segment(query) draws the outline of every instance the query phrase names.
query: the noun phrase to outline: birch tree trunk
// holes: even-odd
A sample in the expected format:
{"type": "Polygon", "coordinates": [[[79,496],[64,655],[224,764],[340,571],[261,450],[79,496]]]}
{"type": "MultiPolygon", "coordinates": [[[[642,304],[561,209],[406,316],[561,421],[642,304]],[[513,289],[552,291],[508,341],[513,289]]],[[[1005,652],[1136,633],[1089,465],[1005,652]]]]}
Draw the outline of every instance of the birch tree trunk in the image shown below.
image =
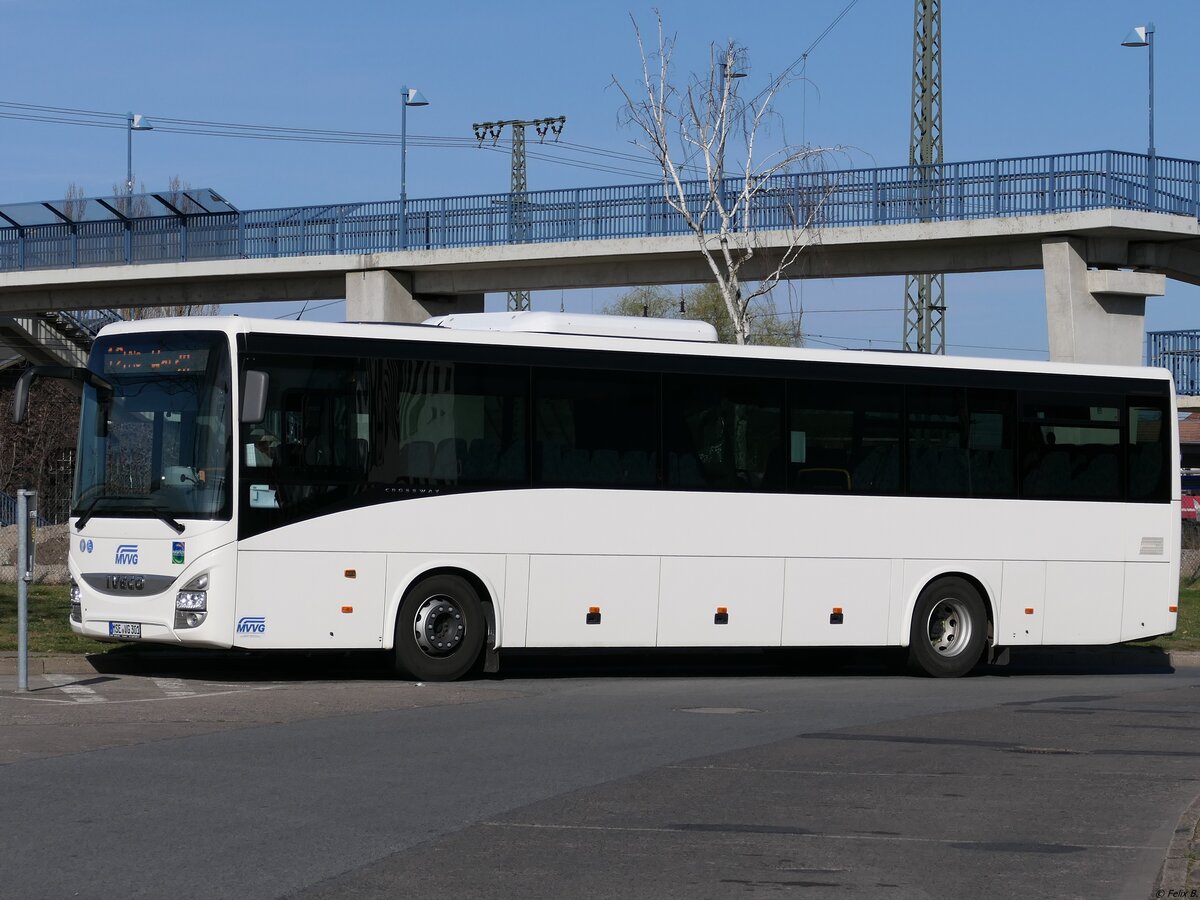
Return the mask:
{"type": "Polygon", "coordinates": [[[773,289],[813,239],[814,227],[830,188],[819,179],[829,156],[841,148],[816,148],[785,143],[759,159],[756,147],[766,123],[774,117],[773,104],[780,92],[798,79],[789,69],[774,77],[750,100],[742,99],[739,86],[748,72],[747,50],[733,41],[710,47],[708,72],[679,87],[673,79],[672,61],[676,40],[665,32],[661,15],[656,12],[658,46],[648,49],[635,19],[633,23],[642,66],[639,82],[629,89],[616,77],[612,80],[623,96],[622,122],[641,133],[633,142],[659,163],[664,202],[679,216],[696,239],[727,308],[738,343],[746,343],[751,331],[750,303],[773,289]],[[757,282],[746,282],[743,268],[759,254],[760,231],[770,228],[777,247],[780,230],[784,231],[783,250],[757,282]]]}

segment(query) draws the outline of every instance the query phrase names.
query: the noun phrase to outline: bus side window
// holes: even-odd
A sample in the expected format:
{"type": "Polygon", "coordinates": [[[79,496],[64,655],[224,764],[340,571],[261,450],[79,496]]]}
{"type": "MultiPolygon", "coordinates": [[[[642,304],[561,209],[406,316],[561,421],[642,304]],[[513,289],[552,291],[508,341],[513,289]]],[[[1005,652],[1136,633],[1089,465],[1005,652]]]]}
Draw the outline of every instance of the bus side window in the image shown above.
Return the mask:
{"type": "Polygon", "coordinates": [[[1120,500],[1124,493],[1121,477],[1122,404],[1117,398],[1107,395],[1072,393],[1026,392],[1022,397],[1021,438],[1022,479],[1021,490],[1022,497],[1057,499],[1120,500]]]}
{"type": "Polygon", "coordinates": [[[969,476],[972,497],[1010,498],[1016,496],[1016,482],[1015,471],[1016,397],[1013,391],[985,389],[970,389],[967,393],[969,416],[968,435],[969,476]]]}
{"type": "Polygon", "coordinates": [[[969,481],[967,448],[968,426],[966,422],[965,395],[961,388],[914,387],[909,387],[906,428],[908,471],[908,493],[914,495],[947,496],[968,496],[969,481]]]}
{"type": "Polygon", "coordinates": [[[664,376],[663,431],[667,455],[667,480],[669,485],[683,489],[704,489],[724,491],[771,491],[783,489],[781,415],[783,404],[783,381],[762,378],[736,378],[684,375],[664,376]]]}
{"type": "Polygon", "coordinates": [[[659,378],[656,373],[545,368],[534,370],[534,406],[535,482],[551,486],[624,487],[654,487],[657,483],[659,431],[659,378]]]}
{"type": "Polygon", "coordinates": [[[901,485],[901,425],[902,393],[898,385],[860,384],[836,382],[794,382],[789,385],[787,428],[783,449],[786,454],[787,490],[797,493],[837,493],[878,494],[899,492],[901,485]]]}
{"type": "Polygon", "coordinates": [[[1140,398],[1130,401],[1127,418],[1128,424],[1128,497],[1130,501],[1141,502],[1165,501],[1170,499],[1168,454],[1169,430],[1166,426],[1165,403],[1140,398]]]}

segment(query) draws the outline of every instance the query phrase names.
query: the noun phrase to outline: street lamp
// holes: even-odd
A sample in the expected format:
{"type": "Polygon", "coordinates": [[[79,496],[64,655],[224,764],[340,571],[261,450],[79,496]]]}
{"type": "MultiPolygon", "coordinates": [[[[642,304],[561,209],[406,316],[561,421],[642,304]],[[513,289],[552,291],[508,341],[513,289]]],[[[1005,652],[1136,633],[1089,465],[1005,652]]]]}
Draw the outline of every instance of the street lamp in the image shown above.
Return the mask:
{"type": "Polygon", "coordinates": [[[429,105],[429,101],[416,89],[402,86],[401,146],[401,236],[400,244],[402,249],[407,249],[407,218],[406,195],[406,154],[407,128],[406,123],[408,107],[420,107],[429,105]]]}
{"type": "Polygon", "coordinates": [[[726,50],[725,57],[720,64],[720,82],[723,95],[726,80],[748,77],[748,63],[745,51],[737,48],[730,47],[726,50]]]}
{"type": "Polygon", "coordinates": [[[144,116],[130,112],[127,116],[127,179],[126,183],[127,195],[132,196],[134,186],[132,162],[132,135],[134,131],[146,131],[153,130],[153,127],[144,116]]]}
{"type": "Polygon", "coordinates": [[[1148,184],[1150,209],[1154,209],[1155,201],[1156,154],[1154,143],[1154,41],[1155,27],[1152,21],[1143,26],[1134,27],[1122,42],[1122,46],[1139,48],[1148,47],[1149,76],[1148,81],[1149,105],[1149,140],[1148,144],[1149,172],[1148,184]]]}

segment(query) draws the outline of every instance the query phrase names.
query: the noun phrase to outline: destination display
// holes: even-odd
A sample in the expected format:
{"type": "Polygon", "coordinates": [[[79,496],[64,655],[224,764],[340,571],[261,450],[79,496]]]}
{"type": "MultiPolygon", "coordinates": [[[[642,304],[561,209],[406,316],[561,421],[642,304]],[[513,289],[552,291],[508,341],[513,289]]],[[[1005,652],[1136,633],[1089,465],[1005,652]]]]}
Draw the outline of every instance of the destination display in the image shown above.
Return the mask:
{"type": "Polygon", "coordinates": [[[181,349],[177,348],[115,345],[105,349],[103,360],[103,374],[140,374],[202,373],[207,370],[209,350],[202,348],[181,349]]]}

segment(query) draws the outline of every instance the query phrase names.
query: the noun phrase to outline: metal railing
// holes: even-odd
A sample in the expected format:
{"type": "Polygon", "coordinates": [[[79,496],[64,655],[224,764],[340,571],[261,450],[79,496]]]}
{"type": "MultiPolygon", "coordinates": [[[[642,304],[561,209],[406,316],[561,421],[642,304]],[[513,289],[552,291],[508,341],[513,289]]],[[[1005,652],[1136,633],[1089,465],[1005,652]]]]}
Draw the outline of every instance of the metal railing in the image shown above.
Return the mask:
{"type": "MultiPolygon", "coordinates": [[[[7,526],[15,524],[18,518],[17,511],[18,504],[16,496],[6,492],[0,491],[0,526],[7,526]]],[[[37,526],[46,526],[66,521],[69,514],[69,495],[64,503],[57,504],[54,512],[60,516],[53,520],[44,515],[39,504],[36,520],[37,526]]]]}
{"type": "MultiPolygon", "coordinates": [[[[664,200],[661,184],[645,184],[408,200],[406,229],[400,228],[404,211],[399,200],[239,211],[150,216],[117,220],[0,227],[0,271],[202,260],[372,253],[408,249],[436,249],[514,244],[513,221],[521,222],[521,241],[534,243],[662,236],[688,233],[683,218],[664,200]]],[[[808,172],[774,176],[753,204],[749,220],[735,223],[740,230],[788,229],[809,221],[815,227],[865,226],[1022,216],[1112,208],[1179,214],[1200,218],[1200,162],[1115,151],[1088,152],[945,164],[808,172]]],[[[689,182],[689,205],[698,210],[708,194],[705,182],[689,182]]],[[[725,190],[735,194],[740,183],[730,178],[725,190]]]]}
{"type": "Polygon", "coordinates": [[[123,320],[123,316],[117,310],[105,309],[91,309],[89,310],[53,310],[41,314],[59,333],[78,342],[83,346],[89,347],[99,331],[104,325],[123,320]]]}
{"type": "Polygon", "coordinates": [[[1191,396],[1200,395],[1200,329],[1146,332],[1146,364],[1150,366],[1160,366],[1171,370],[1178,395],[1191,396]]]}

